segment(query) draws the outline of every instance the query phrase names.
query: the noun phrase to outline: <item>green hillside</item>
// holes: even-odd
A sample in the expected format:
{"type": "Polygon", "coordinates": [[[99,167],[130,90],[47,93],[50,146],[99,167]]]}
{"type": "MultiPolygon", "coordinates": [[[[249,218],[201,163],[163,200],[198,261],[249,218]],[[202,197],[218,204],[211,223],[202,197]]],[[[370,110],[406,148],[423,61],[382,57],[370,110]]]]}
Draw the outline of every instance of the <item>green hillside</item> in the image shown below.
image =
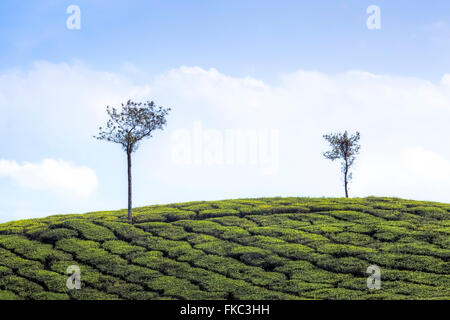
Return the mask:
{"type": "Polygon", "coordinates": [[[294,198],[267,198],[185,203],[138,208],[134,210],[135,225],[127,224],[125,210],[74,215],[58,215],[45,218],[12,222],[0,225],[0,299],[347,299],[450,299],[450,204],[445,204],[373,197],[361,199],[294,198]],[[81,269],[82,289],[67,290],[67,268],[71,265],[78,265],[81,269]],[[381,267],[381,290],[367,290],[367,268],[370,264],[381,267]]]}

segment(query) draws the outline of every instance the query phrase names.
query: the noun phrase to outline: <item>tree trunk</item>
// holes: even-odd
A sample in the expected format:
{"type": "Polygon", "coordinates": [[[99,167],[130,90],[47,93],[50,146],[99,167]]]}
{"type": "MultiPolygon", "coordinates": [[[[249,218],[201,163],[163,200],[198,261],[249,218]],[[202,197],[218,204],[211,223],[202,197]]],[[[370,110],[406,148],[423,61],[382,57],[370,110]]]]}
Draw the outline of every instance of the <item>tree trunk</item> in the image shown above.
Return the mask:
{"type": "Polygon", "coordinates": [[[349,198],[348,191],[348,163],[347,159],[345,159],[345,163],[344,180],[345,194],[346,198],[349,198]]]}
{"type": "Polygon", "coordinates": [[[132,218],[132,183],[131,164],[131,152],[127,151],[127,156],[128,176],[128,218],[130,223],[133,223],[132,218]]]}

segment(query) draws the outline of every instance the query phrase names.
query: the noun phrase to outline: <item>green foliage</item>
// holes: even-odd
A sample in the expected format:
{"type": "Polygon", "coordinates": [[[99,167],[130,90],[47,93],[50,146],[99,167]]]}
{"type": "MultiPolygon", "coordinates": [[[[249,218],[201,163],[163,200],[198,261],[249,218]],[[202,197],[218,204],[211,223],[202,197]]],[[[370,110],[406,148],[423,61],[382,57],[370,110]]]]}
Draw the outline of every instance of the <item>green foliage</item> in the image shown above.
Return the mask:
{"type": "Polygon", "coordinates": [[[51,292],[39,292],[31,294],[30,298],[34,300],[70,300],[70,296],[67,294],[51,292]]]}
{"type": "Polygon", "coordinates": [[[59,228],[57,229],[53,229],[47,230],[39,235],[39,238],[42,242],[51,243],[53,244],[59,240],[66,238],[71,238],[76,237],[78,236],[78,232],[74,230],[63,228],[59,228]]]}
{"type": "Polygon", "coordinates": [[[79,290],[74,290],[70,291],[70,294],[73,299],[78,300],[119,300],[119,297],[116,295],[108,294],[98,290],[90,288],[83,288],[79,290]]]}
{"type": "Polygon", "coordinates": [[[127,242],[118,240],[112,240],[103,243],[102,246],[105,249],[116,255],[120,255],[124,257],[128,260],[130,260],[146,251],[146,249],[142,247],[138,246],[131,245],[127,242]]]}
{"type": "Polygon", "coordinates": [[[52,292],[57,293],[65,293],[67,290],[66,283],[67,277],[52,271],[46,270],[31,267],[29,268],[19,269],[18,274],[28,279],[34,279],[37,283],[41,284],[45,287],[52,292]]]}
{"type": "Polygon", "coordinates": [[[115,238],[114,234],[106,228],[88,221],[81,219],[71,219],[62,223],[61,226],[67,228],[75,230],[79,232],[84,239],[98,241],[114,240],[115,238]]]}
{"type": "Polygon", "coordinates": [[[0,300],[20,300],[20,296],[17,295],[10,291],[4,290],[0,290],[0,300]]]}
{"type": "Polygon", "coordinates": [[[157,107],[152,100],[142,103],[137,103],[129,100],[124,104],[122,103],[120,111],[113,107],[107,107],[107,111],[109,119],[105,128],[99,127],[99,135],[94,138],[101,140],[121,144],[124,150],[128,152],[133,152],[137,150],[139,143],[143,138],[150,137],[154,130],[162,130],[166,123],[166,117],[170,110],[170,108],[157,107]]]}
{"type": "Polygon", "coordinates": [[[20,236],[15,235],[11,236],[0,236],[0,246],[12,251],[28,259],[33,260],[37,260],[43,263],[55,260],[62,260],[69,259],[70,256],[59,251],[53,249],[52,245],[39,243],[41,242],[28,240],[27,238],[20,236]]]}
{"type": "Polygon", "coordinates": [[[13,275],[8,275],[0,278],[0,289],[12,291],[22,298],[30,298],[33,293],[43,292],[44,288],[40,285],[36,283],[19,276],[13,275]]]}
{"type": "Polygon", "coordinates": [[[227,216],[239,216],[240,212],[234,209],[210,209],[208,210],[203,210],[198,213],[199,218],[209,218],[227,216]]]}
{"type": "Polygon", "coordinates": [[[364,256],[370,253],[375,253],[376,251],[375,249],[350,245],[339,244],[331,243],[325,243],[317,248],[318,252],[332,255],[337,257],[352,256],[364,256]]]}
{"type": "Polygon", "coordinates": [[[411,213],[414,214],[419,215],[423,217],[442,220],[444,219],[448,219],[448,214],[450,213],[446,210],[437,207],[425,206],[418,206],[416,207],[412,207],[407,209],[406,211],[411,213]]]}
{"type": "Polygon", "coordinates": [[[361,275],[365,275],[366,270],[368,266],[367,263],[362,260],[352,257],[342,257],[338,258],[326,255],[319,257],[316,263],[320,267],[331,272],[340,273],[348,273],[352,274],[356,276],[361,275]]]}
{"type": "Polygon", "coordinates": [[[331,234],[330,237],[332,240],[338,243],[348,244],[359,245],[364,245],[369,244],[374,241],[373,240],[370,236],[368,236],[361,231],[371,232],[369,231],[365,231],[368,229],[361,230],[360,234],[356,232],[355,228],[351,228],[355,232],[344,232],[335,234],[331,234]]]}
{"type": "Polygon", "coordinates": [[[0,225],[0,300],[13,299],[57,300],[70,299],[90,300],[119,299],[143,300],[152,299],[398,299],[448,299],[450,284],[450,205],[402,200],[393,198],[333,199],[284,198],[273,198],[202,202],[143,207],[135,210],[135,224],[123,223],[125,211],[98,212],[81,215],[62,215],[40,219],[23,220],[0,225]],[[374,264],[381,267],[381,290],[368,290],[366,284],[368,266],[374,264]],[[81,290],[67,290],[67,268],[71,265],[80,266],[82,286],[81,290]]]}
{"type": "Polygon", "coordinates": [[[136,226],[145,230],[145,231],[157,236],[165,238],[172,240],[180,240],[186,238],[189,234],[180,226],[176,226],[169,223],[159,222],[148,222],[146,223],[137,224],[136,226]]]}
{"type": "Polygon", "coordinates": [[[287,292],[291,293],[296,294],[300,293],[301,295],[305,292],[325,288],[332,288],[333,286],[329,284],[321,283],[314,283],[302,281],[295,279],[293,280],[289,280],[275,284],[270,286],[270,288],[275,290],[287,292]]]}
{"type": "Polygon", "coordinates": [[[361,290],[354,290],[342,288],[325,288],[306,292],[303,296],[314,299],[328,299],[351,300],[355,300],[364,299],[364,297],[361,293],[361,290]]]}

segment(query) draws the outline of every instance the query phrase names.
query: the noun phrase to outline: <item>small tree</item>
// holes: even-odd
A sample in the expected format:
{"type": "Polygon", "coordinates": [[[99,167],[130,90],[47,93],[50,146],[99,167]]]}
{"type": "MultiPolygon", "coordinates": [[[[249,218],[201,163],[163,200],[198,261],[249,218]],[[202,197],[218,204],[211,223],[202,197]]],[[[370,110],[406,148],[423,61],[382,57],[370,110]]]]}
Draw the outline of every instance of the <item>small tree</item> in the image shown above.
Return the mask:
{"type": "Polygon", "coordinates": [[[128,219],[132,224],[132,186],[131,163],[131,154],[138,149],[139,143],[142,139],[152,137],[152,132],[158,129],[162,130],[166,122],[166,116],[171,108],[156,107],[153,101],[142,103],[138,103],[128,100],[126,104],[121,104],[122,108],[119,112],[116,108],[107,107],[107,111],[109,118],[105,129],[99,127],[99,135],[93,137],[98,139],[121,144],[127,155],[128,181],[128,219]]]}
{"type": "Polygon", "coordinates": [[[359,154],[360,147],[359,143],[360,137],[360,133],[356,131],[356,134],[349,136],[346,130],[344,133],[335,133],[322,136],[328,141],[332,148],[331,150],[323,153],[324,157],[328,159],[333,161],[337,159],[342,159],[342,172],[344,175],[344,179],[345,195],[348,199],[348,184],[352,178],[352,174],[350,171],[350,169],[354,163],[357,154],[359,154]]]}

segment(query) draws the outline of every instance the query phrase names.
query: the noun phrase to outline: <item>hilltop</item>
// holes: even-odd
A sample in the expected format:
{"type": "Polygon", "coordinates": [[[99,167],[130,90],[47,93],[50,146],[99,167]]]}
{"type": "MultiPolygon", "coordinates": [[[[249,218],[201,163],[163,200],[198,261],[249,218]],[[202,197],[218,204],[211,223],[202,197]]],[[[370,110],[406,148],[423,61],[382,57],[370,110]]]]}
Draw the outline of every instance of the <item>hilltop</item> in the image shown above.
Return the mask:
{"type": "Polygon", "coordinates": [[[369,197],[356,199],[308,198],[272,198],[205,201],[143,207],[134,209],[135,224],[127,224],[125,210],[74,215],[62,215],[0,224],[0,299],[450,299],[450,204],[423,202],[390,198],[369,197]],[[67,268],[71,265],[80,266],[82,289],[67,290],[67,268]],[[372,264],[381,268],[381,290],[367,289],[367,269],[372,264]]]}

